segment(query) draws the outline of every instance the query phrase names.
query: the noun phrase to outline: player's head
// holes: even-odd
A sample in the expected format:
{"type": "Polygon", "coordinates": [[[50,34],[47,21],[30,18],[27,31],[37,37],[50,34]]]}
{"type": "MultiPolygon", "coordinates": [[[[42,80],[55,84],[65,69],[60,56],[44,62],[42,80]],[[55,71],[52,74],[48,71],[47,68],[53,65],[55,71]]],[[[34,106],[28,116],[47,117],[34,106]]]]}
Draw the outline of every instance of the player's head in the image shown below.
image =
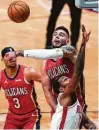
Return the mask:
{"type": "Polygon", "coordinates": [[[65,45],[69,43],[69,33],[68,28],[67,30],[64,26],[60,26],[56,28],[53,34],[52,41],[52,46],[53,48],[57,48],[65,45]]]}
{"type": "Polygon", "coordinates": [[[5,66],[11,68],[9,67],[13,68],[12,67],[14,68],[16,65],[16,56],[14,48],[10,47],[5,47],[1,52],[2,60],[4,61],[5,65],[5,66]]]}
{"type": "Polygon", "coordinates": [[[58,80],[58,82],[60,85],[60,92],[64,92],[64,90],[68,85],[70,81],[70,78],[69,78],[65,76],[61,76],[58,80]]]}

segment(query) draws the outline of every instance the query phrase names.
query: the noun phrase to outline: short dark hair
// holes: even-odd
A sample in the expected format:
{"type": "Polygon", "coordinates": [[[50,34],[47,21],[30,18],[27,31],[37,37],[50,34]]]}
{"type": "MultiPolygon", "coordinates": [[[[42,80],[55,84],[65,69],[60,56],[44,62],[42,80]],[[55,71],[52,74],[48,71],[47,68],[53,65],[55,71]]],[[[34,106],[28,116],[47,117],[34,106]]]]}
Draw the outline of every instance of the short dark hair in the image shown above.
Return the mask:
{"type": "Polygon", "coordinates": [[[68,35],[69,37],[69,32],[67,28],[63,26],[60,26],[56,28],[55,31],[57,30],[61,30],[60,29],[65,31],[68,35]]]}
{"type": "Polygon", "coordinates": [[[4,57],[6,53],[10,52],[15,51],[14,48],[10,47],[5,47],[1,52],[1,56],[4,57]]]}

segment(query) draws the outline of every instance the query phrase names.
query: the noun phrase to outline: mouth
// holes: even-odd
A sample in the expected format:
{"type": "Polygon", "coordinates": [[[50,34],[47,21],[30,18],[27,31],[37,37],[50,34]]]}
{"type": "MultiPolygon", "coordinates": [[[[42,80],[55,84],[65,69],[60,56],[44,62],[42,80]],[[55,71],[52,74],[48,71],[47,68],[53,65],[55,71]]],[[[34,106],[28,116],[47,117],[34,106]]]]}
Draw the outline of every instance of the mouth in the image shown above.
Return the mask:
{"type": "Polygon", "coordinates": [[[17,62],[14,60],[9,60],[10,65],[11,64],[15,64],[17,62]]]}
{"type": "Polygon", "coordinates": [[[60,46],[61,44],[62,43],[58,40],[55,40],[54,43],[55,46],[60,46]]]}
{"type": "Polygon", "coordinates": [[[53,42],[60,43],[60,40],[56,40],[53,42]]]}

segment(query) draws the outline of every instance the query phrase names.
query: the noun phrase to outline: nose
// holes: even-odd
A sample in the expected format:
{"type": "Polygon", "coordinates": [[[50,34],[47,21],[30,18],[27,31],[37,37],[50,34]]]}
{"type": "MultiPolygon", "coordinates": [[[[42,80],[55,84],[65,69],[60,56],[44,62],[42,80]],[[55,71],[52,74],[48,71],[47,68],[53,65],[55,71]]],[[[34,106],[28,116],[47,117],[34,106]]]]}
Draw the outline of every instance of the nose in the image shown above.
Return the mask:
{"type": "Polygon", "coordinates": [[[16,57],[10,56],[12,57],[9,57],[10,62],[11,61],[15,61],[16,57]]]}
{"type": "Polygon", "coordinates": [[[60,39],[59,38],[59,35],[57,33],[56,38],[60,39]]]}

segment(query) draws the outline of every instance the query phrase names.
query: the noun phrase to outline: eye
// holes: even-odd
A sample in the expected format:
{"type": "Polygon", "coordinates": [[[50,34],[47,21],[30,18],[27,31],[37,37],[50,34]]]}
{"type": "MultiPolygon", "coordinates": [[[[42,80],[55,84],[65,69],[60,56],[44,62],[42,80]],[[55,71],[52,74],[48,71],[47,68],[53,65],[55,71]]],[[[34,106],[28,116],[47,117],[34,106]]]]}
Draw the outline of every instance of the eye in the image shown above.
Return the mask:
{"type": "Polygon", "coordinates": [[[60,35],[60,36],[64,37],[65,35],[65,34],[61,32],[60,35]]]}
{"type": "Polygon", "coordinates": [[[54,32],[53,36],[56,36],[57,34],[57,32],[54,32]]]}

